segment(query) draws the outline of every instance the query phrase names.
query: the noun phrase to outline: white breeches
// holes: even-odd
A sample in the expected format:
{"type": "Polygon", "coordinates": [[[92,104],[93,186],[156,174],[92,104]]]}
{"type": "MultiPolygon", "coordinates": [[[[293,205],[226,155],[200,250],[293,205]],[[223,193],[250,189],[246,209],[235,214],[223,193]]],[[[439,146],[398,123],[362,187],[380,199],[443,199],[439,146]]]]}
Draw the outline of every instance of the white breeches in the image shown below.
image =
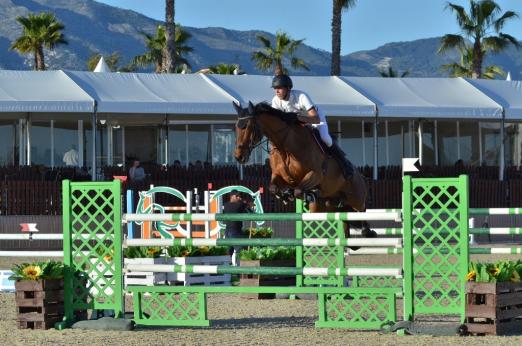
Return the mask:
{"type": "Polygon", "coordinates": [[[326,121],[321,121],[321,123],[311,125],[313,126],[319,131],[321,139],[328,147],[332,146],[333,142],[332,138],[329,133],[328,129],[328,125],[326,121]]]}

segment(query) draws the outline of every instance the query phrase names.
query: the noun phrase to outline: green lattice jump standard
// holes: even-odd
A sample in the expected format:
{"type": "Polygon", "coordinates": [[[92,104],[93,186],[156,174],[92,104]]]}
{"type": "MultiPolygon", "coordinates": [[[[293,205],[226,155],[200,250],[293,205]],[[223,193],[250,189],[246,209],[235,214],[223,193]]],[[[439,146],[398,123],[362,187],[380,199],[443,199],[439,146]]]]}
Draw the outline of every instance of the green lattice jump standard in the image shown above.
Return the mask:
{"type": "Polygon", "coordinates": [[[74,321],[76,312],[89,309],[114,310],[117,318],[123,316],[124,307],[123,298],[122,250],[121,209],[121,182],[117,180],[110,182],[71,182],[65,179],[62,183],[63,203],[63,230],[64,264],[65,268],[64,287],[65,326],[74,321]],[[111,256],[112,261],[105,261],[106,256],[111,256]]]}
{"type": "MultiPolygon", "coordinates": [[[[296,267],[332,267],[345,268],[344,246],[338,246],[324,247],[316,246],[298,246],[296,252],[296,267]]],[[[306,220],[302,219],[296,221],[296,239],[326,238],[332,238],[345,239],[345,235],[343,222],[338,219],[326,221],[306,220]]],[[[339,276],[332,276],[328,277],[322,276],[306,276],[298,275],[296,278],[296,286],[334,286],[341,287],[345,286],[344,278],[339,276]]],[[[308,210],[302,200],[296,200],[296,211],[297,215],[307,215],[308,210]]]]}
{"type": "Polygon", "coordinates": [[[412,320],[416,314],[459,314],[463,322],[465,305],[464,282],[468,267],[469,256],[468,249],[468,180],[466,175],[458,178],[446,178],[412,179],[407,175],[403,179],[403,215],[404,249],[403,254],[404,274],[404,311],[405,319],[412,320]]]}
{"type": "Polygon", "coordinates": [[[179,286],[130,286],[127,290],[133,294],[134,314],[134,322],[139,325],[209,327],[211,322],[207,319],[207,294],[220,293],[248,294],[255,293],[300,294],[318,294],[318,319],[314,325],[319,328],[376,329],[380,329],[385,323],[397,321],[396,314],[395,295],[400,291],[396,289],[363,289],[340,287],[277,287],[263,286],[259,287],[221,286],[199,287],[191,286],[187,287],[179,286]]]}

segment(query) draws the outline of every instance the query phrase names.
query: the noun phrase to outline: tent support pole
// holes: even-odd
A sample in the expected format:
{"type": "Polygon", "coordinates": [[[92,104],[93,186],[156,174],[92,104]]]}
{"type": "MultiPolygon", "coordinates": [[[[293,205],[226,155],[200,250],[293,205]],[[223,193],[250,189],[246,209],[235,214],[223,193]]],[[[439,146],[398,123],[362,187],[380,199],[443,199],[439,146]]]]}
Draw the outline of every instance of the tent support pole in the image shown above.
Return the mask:
{"type": "Polygon", "coordinates": [[[419,150],[418,148],[419,163],[422,167],[423,159],[423,142],[422,138],[423,132],[423,120],[421,119],[419,119],[418,124],[418,144],[419,150]]]}
{"type": "Polygon", "coordinates": [[[503,181],[504,179],[504,173],[505,161],[504,157],[505,149],[504,137],[505,139],[504,119],[504,115],[503,115],[501,120],[500,133],[501,144],[500,148],[499,171],[499,181],[503,181]]]}
{"type": "Polygon", "coordinates": [[[94,105],[94,111],[92,115],[92,168],[92,181],[96,181],[97,168],[96,159],[96,137],[97,113],[97,104],[95,100],[94,105]]]}

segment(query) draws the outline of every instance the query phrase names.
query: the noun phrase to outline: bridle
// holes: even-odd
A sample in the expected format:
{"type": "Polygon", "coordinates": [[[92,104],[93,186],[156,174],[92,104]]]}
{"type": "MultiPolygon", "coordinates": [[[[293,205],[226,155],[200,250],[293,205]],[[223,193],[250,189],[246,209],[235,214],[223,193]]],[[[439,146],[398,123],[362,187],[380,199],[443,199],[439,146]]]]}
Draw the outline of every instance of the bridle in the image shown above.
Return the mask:
{"type": "MultiPolygon", "coordinates": [[[[268,143],[268,139],[262,140],[263,134],[260,127],[256,121],[253,122],[253,125],[249,125],[248,123],[244,126],[240,126],[240,122],[246,122],[251,119],[255,119],[255,115],[249,115],[238,117],[236,124],[237,127],[241,129],[245,129],[249,127],[249,126],[253,126],[252,133],[248,145],[243,144],[240,146],[243,150],[245,147],[251,152],[256,148],[264,143],[268,143]],[[262,138],[257,143],[256,142],[257,138],[262,138]]],[[[268,148],[264,151],[268,152],[268,148]]]]}

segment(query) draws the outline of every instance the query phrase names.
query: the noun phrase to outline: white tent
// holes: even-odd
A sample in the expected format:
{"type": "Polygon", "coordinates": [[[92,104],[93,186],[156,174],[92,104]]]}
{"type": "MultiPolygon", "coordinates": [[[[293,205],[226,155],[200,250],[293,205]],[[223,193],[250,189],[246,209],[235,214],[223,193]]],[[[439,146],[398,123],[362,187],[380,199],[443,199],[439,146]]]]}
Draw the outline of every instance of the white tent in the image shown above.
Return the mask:
{"type": "Polygon", "coordinates": [[[30,113],[34,112],[43,113],[92,113],[94,110],[94,100],[62,71],[14,71],[0,70],[0,113],[30,113]]]}
{"type": "MultiPolygon", "coordinates": [[[[292,76],[294,88],[304,91],[311,97],[314,103],[324,111],[327,116],[352,116],[371,117],[375,116],[375,104],[337,77],[312,77],[292,76]]],[[[234,75],[208,75],[207,77],[232,96],[240,101],[244,107],[250,101],[254,103],[265,102],[270,102],[274,95],[274,92],[271,86],[272,77],[268,76],[250,75],[232,76],[234,75]]]]}
{"type": "Polygon", "coordinates": [[[498,103],[504,108],[505,120],[522,120],[522,81],[489,80],[479,79],[467,79],[468,82],[492,99],[498,103]]]}
{"type": "Polygon", "coordinates": [[[378,117],[391,117],[414,118],[428,117],[439,118],[466,119],[500,119],[502,115],[502,107],[492,99],[488,97],[461,78],[390,78],[368,77],[340,77],[346,82],[376,104],[378,112],[378,117]]]}
{"type": "Polygon", "coordinates": [[[130,114],[190,114],[213,115],[231,115],[236,114],[232,105],[233,98],[206,81],[204,77],[198,74],[156,74],[134,73],[95,73],[66,71],[67,75],[80,87],[97,101],[97,113],[130,114]]]}
{"type": "Polygon", "coordinates": [[[109,67],[106,63],[103,56],[101,56],[93,72],[100,73],[107,73],[111,72],[110,68],[109,67]]]}

